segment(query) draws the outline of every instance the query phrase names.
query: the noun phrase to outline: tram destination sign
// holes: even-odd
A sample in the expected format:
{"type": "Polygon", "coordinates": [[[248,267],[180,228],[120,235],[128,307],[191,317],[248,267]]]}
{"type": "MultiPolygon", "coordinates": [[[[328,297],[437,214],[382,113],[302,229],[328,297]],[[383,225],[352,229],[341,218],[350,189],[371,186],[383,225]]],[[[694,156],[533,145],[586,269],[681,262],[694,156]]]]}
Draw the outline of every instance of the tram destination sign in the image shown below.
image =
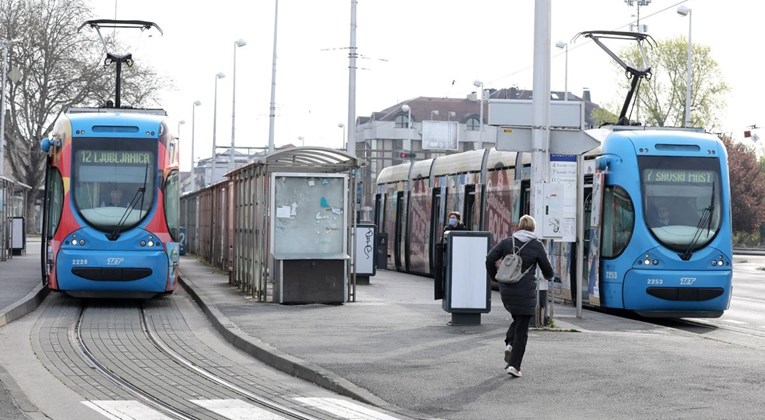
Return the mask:
{"type": "Polygon", "coordinates": [[[122,164],[127,165],[144,165],[151,162],[151,156],[149,152],[141,151],[115,151],[93,150],[83,150],[78,153],[81,164],[114,164],[118,165],[122,164]]]}
{"type": "Polygon", "coordinates": [[[683,183],[710,184],[714,182],[715,178],[713,171],[694,170],[682,169],[647,169],[644,173],[646,183],[683,183]]]}

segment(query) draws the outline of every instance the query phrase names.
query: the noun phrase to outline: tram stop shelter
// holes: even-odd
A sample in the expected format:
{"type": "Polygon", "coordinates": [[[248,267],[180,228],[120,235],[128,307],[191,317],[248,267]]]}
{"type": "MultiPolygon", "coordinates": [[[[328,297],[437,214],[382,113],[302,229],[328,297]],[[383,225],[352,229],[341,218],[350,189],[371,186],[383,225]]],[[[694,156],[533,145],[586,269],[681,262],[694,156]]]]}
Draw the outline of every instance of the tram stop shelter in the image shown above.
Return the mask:
{"type": "Polygon", "coordinates": [[[14,255],[19,255],[26,250],[26,243],[25,222],[24,213],[26,208],[27,196],[32,187],[15,181],[4,176],[0,176],[0,261],[4,261],[10,258],[14,255]]]}
{"type": "Polygon", "coordinates": [[[233,194],[233,243],[232,280],[248,293],[260,301],[288,304],[311,303],[343,303],[355,300],[356,281],[352,247],[356,224],[355,210],[356,170],[359,166],[357,158],[342,151],[320,147],[298,147],[273,152],[227,174],[233,194]]]}

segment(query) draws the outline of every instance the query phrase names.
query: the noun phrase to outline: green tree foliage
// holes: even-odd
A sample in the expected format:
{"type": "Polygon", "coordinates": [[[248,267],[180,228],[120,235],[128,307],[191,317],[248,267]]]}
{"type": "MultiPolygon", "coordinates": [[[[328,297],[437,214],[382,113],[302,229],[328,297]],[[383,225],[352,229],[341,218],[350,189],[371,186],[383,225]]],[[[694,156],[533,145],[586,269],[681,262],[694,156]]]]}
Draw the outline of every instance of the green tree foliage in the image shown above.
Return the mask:
{"type": "MultiPolygon", "coordinates": [[[[684,122],[687,73],[687,41],[681,38],[659,41],[654,48],[645,46],[644,50],[652,73],[650,79],[642,81],[636,102],[639,110],[639,118],[644,125],[682,127],[684,122]]],[[[725,105],[725,95],[730,89],[723,79],[719,66],[713,58],[710,47],[698,44],[692,44],[691,126],[702,127],[711,132],[719,131],[719,114],[725,105]]],[[[634,46],[621,52],[620,56],[628,63],[637,68],[643,68],[641,56],[638,47],[634,46]]],[[[625,79],[621,84],[626,96],[629,87],[630,79],[625,79]]],[[[630,119],[635,120],[638,115],[632,114],[630,119]]],[[[624,74],[623,68],[619,67],[620,74],[624,74]]]]}
{"type": "MultiPolygon", "coordinates": [[[[9,64],[21,78],[8,81],[8,102],[5,131],[6,149],[6,175],[32,187],[35,192],[43,185],[45,156],[39,149],[40,141],[51,129],[58,116],[71,106],[99,106],[115,96],[115,66],[104,66],[104,48],[95,31],[88,27],[78,30],[82,24],[93,17],[87,0],[0,0],[0,38],[17,40],[9,50],[9,64]]],[[[145,106],[149,103],[156,104],[154,100],[158,91],[170,84],[142,65],[137,58],[133,67],[123,66],[122,105],[145,106]]],[[[33,195],[28,201],[27,220],[33,220],[35,200],[33,195]]],[[[115,46],[115,40],[104,34],[110,46],[115,46]]],[[[29,228],[34,228],[34,223],[26,223],[29,228]]]]}
{"type": "Polygon", "coordinates": [[[730,137],[724,136],[722,140],[726,147],[728,155],[729,171],[731,190],[731,209],[733,224],[733,232],[743,232],[752,233],[759,230],[761,224],[765,223],[765,176],[757,159],[754,150],[739,142],[733,141],[730,137]]]}

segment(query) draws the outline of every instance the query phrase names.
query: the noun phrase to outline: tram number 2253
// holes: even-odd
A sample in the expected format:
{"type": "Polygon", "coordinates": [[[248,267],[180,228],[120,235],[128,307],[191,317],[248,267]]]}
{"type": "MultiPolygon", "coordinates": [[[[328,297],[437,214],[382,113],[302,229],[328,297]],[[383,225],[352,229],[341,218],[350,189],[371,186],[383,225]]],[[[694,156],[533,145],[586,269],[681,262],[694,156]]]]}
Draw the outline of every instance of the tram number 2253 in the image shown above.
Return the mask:
{"type": "Polygon", "coordinates": [[[618,277],[618,275],[616,271],[607,271],[604,273],[605,279],[617,279],[618,277]]]}
{"type": "Polygon", "coordinates": [[[663,280],[664,279],[650,278],[645,282],[649,285],[659,285],[663,284],[663,280]]]}

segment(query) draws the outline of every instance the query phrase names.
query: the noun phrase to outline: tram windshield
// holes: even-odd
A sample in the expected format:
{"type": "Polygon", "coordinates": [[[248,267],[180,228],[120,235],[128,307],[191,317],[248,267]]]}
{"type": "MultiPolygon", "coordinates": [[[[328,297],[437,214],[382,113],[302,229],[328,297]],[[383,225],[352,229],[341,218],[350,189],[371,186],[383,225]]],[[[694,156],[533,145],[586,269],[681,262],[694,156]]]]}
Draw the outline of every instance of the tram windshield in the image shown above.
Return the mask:
{"type": "Polygon", "coordinates": [[[77,211],[93,228],[106,232],[122,231],[135,226],[147,215],[153,204],[155,197],[157,150],[156,141],[129,139],[105,139],[73,139],[72,193],[77,211]]]}
{"type": "Polygon", "coordinates": [[[718,231],[721,221],[721,186],[720,161],[716,158],[643,156],[639,158],[641,187],[643,194],[643,209],[646,224],[655,238],[670,249],[681,252],[690,252],[702,248],[711,241],[718,231]]]}

